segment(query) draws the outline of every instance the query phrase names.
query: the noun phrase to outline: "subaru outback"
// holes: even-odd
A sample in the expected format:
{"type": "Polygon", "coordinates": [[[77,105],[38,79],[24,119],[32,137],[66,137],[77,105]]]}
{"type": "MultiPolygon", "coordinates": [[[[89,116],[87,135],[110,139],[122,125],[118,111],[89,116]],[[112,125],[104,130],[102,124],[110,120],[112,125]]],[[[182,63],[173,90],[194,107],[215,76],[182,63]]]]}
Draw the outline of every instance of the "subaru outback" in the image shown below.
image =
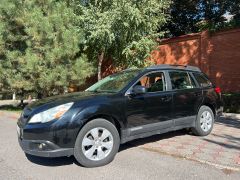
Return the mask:
{"type": "Polygon", "coordinates": [[[24,152],[31,155],[45,157],[74,156],[77,161],[83,166],[88,167],[93,167],[105,165],[111,162],[114,158],[119,149],[120,144],[136,139],[186,128],[191,129],[195,135],[204,136],[208,135],[213,129],[214,122],[222,112],[221,89],[213,85],[205,74],[201,72],[199,68],[192,66],[168,65],[158,65],[142,69],[128,69],[118,73],[109,76],[99,81],[87,89],[83,92],[73,93],[48,98],[34,102],[25,107],[17,123],[17,131],[19,143],[24,152]]]}

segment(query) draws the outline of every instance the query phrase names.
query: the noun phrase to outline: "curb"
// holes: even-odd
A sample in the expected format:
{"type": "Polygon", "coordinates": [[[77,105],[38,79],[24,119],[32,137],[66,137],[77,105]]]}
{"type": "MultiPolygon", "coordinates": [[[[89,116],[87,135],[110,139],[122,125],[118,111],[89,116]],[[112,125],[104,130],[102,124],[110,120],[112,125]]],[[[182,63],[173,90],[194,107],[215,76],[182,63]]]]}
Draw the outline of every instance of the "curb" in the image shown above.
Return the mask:
{"type": "Polygon", "coordinates": [[[228,118],[232,118],[240,120],[240,114],[234,113],[223,113],[223,117],[228,118]]]}

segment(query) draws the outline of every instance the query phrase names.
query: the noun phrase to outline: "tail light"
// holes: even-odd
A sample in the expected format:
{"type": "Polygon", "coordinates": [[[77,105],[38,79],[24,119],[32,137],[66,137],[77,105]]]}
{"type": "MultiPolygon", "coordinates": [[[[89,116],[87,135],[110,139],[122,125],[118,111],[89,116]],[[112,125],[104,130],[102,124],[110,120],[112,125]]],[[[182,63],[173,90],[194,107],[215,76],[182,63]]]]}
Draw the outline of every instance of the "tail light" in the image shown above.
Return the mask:
{"type": "Polygon", "coordinates": [[[215,90],[215,91],[217,94],[221,94],[221,90],[220,87],[216,87],[215,90]]]}

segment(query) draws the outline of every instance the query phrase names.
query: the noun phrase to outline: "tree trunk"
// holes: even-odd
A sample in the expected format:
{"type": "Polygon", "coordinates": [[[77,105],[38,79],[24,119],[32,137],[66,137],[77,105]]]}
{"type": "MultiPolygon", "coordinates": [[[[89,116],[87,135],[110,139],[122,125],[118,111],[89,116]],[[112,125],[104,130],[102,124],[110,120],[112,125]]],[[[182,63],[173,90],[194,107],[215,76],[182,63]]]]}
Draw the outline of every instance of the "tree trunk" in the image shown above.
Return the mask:
{"type": "Polygon", "coordinates": [[[23,108],[24,108],[24,94],[25,94],[23,89],[21,89],[21,94],[20,105],[19,106],[23,108]]]}
{"type": "Polygon", "coordinates": [[[104,51],[101,51],[98,55],[98,81],[101,80],[102,77],[101,74],[102,65],[104,57],[104,51]]]}

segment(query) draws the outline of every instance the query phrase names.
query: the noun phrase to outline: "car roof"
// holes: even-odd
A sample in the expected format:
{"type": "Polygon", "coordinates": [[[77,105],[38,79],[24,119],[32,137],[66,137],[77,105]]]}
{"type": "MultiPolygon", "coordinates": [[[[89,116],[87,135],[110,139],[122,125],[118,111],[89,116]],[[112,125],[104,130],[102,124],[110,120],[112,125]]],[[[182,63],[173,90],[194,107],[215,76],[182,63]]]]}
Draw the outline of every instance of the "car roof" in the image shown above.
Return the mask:
{"type": "Polygon", "coordinates": [[[190,71],[201,72],[201,71],[198,67],[194,66],[184,65],[174,65],[162,64],[160,65],[156,65],[145,68],[147,70],[162,70],[166,69],[179,70],[185,70],[190,71]]]}

